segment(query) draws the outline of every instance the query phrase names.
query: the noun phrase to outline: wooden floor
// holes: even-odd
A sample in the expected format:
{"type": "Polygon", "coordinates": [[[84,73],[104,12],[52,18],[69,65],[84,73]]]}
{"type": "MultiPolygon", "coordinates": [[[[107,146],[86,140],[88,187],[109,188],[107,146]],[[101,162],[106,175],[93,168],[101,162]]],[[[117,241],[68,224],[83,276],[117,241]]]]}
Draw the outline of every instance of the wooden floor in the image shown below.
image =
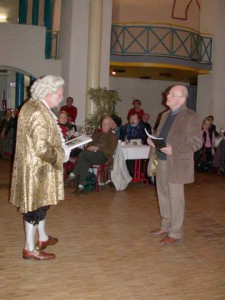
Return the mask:
{"type": "Polygon", "coordinates": [[[42,262],[22,260],[21,256],[24,240],[22,221],[21,215],[8,203],[9,163],[5,161],[0,160],[0,293],[0,300],[12,300],[17,299],[28,300],[71,300],[83,300],[87,299],[96,300],[173,300],[194,299],[198,300],[225,299],[225,176],[219,176],[212,174],[198,174],[194,185],[186,186],[186,214],[184,227],[185,237],[184,241],[181,245],[173,246],[159,246],[159,238],[150,237],[149,232],[159,226],[159,216],[155,191],[153,187],[147,188],[142,184],[133,184],[124,192],[115,192],[111,187],[100,192],[78,197],[73,195],[71,187],[66,186],[66,200],[59,206],[50,209],[47,220],[48,233],[59,238],[59,243],[47,250],[56,253],[56,259],[52,261],[42,262]]]}

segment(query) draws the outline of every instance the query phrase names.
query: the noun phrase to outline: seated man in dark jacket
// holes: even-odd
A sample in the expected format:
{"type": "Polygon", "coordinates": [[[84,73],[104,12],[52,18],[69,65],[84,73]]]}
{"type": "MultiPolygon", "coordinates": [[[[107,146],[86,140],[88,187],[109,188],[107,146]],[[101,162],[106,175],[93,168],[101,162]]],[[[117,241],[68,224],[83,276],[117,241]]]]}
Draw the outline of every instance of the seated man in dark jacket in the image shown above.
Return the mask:
{"type": "Polygon", "coordinates": [[[148,113],[144,113],[142,117],[142,123],[144,127],[150,135],[151,133],[152,135],[152,129],[150,124],[149,123],[150,115],[148,113]]]}
{"type": "MultiPolygon", "coordinates": [[[[147,136],[144,130],[144,126],[140,119],[139,115],[135,113],[133,114],[131,114],[129,118],[129,123],[124,126],[123,131],[123,136],[122,140],[127,140],[129,141],[133,139],[141,139],[143,144],[146,144],[147,142],[147,136]]],[[[127,168],[131,176],[133,177],[134,171],[134,160],[126,160],[126,162],[127,168]]]]}
{"type": "Polygon", "coordinates": [[[83,191],[86,180],[88,174],[88,170],[92,164],[98,165],[106,163],[110,159],[112,158],[118,142],[118,138],[116,134],[111,131],[112,121],[111,117],[107,116],[103,118],[101,125],[101,131],[97,131],[93,133],[92,138],[92,142],[88,144],[86,150],[82,151],[79,156],[74,170],[75,178],[75,189],[79,192],[83,191]]]}
{"type": "Polygon", "coordinates": [[[146,144],[147,139],[147,135],[145,133],[143,123],[142,123],[138,114],[134,113],[135,114],[131,114],[129,118],[129,123],[128,123],[124,126],[122,136],[122,140],[126,140],[130,141],[132,139],[141,139],[144,144],[146,144]]]}

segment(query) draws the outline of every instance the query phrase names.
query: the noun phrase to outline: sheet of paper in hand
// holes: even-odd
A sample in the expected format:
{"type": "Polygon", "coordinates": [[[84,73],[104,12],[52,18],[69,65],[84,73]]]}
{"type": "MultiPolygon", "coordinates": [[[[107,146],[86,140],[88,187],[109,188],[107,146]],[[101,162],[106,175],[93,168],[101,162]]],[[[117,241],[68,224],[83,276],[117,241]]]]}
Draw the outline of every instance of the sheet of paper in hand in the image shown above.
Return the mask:
{"type": "Polygon", "coordinates": [[[69,148],[69,149],[73,150],[71,149],[77,148],[86,144],[92,141],[92,138],[84,135],[82,135],[73,139],[69,140],[66,142],[65,143],[69,148]]]}
{"type": "Polygon", "coordinates": [[[164,139],[165,138],[159,138],[149,134],[145,128],[145,132],[147,135],[152,141],[157,149],[159,150],[164,147],[167,147],[166,143],[164,139]]]}

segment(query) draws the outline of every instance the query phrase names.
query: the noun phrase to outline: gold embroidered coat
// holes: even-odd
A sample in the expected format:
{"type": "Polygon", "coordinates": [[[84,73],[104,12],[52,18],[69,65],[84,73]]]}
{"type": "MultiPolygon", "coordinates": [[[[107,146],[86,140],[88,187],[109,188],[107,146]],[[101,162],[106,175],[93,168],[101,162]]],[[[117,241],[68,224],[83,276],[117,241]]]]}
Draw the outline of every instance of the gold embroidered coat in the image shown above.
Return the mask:
{"type": "Polygon", "coordinates": [[[11,188],[10,201],[13,205],[17,206],[19,211],[22,213],[35,210],[40,207],[48,205],[56,205],[58,201],[64,199],[63,174],[63,168],[64,152],[60,135],[54,118],[49,110],[42,101],[31,99],[23,105],[19,115],[17,130],[17,139],[15,156],[13,168],[11,188]]]}

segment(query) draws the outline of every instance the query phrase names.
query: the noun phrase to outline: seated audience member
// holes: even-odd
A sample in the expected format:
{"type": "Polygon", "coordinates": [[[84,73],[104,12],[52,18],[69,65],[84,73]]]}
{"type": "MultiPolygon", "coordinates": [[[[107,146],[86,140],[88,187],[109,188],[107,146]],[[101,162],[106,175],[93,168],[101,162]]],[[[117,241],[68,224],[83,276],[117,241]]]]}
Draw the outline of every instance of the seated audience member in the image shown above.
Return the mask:
{"type": "Polygon", "coordinates": [[[212,156],[216,155],[215,154],[215,132],[212,126],[212,123],[211,118],[207,117],[203,120],[202,128],[203,140],[203,147],[205,147],[207,151],[211,153],[212,156]]]}
{"type": "Polygon", "coordinates": [[[144,127],[150,135],[151,133],[152,135],[152,129],[150,124],[149,123],[150,115],[148,113],[144,113],[142,117],[142,122],[144,126],[144,127]]]}
{"type": "Polygon", "coordinates": [[[122,133],[122,119],[118,116],[116,114],[112,114],[114,115],[111,115],[112,121],[112,131],[116,133],[118,137],[118,139],[121,139],[122,133]]]}
{"type": "MultiPolygon", "coordinates": [[[[70,139],[75,138],[76,127],[77,126],[72,123],[72,125],[68,120],[67,113],[64,111],[60,111],[59,115],[58,124],[60,127],[64,138],[67,142],[70,139]]],[[[63,164],[64,168],[64,172],[65,170],[68,176],[69,174],[71,179],[73,178],[73,173],[72,175],[73,167],[71,170],[71,162],[69,161],[63,164]]],[[[76,148],[71,151],[71,155],[73,158],[77,158],[79,154],[82,150],[80,148],[76,148]]]]}
{"type": "Polygon", "coordinates": [[[66,105],[61,107],[60,111],[66,111],[67,113],[69,123],[70,122],[76,123],[75,122],[77,115],[77,109],[74,105],[73,107],[73,99],[72,97],[68,97],[66,101],[67,103],[66,105]]]}
{"type": "Polygon", "coordinates": [[[106,163],[110,159],[112,158],[118,143],[118,138],[116,134],[111,131],[112,121],[112,117],[106,116],[102,119],[101,126],[101,131],[95,131],[92,136],[92,142],[87,145],[86,150],[82,151],[79,156],[76,164],[74,169],[75,179],[75,190],[79,193],[83,191],[86,180],[88,174],[88,170],[93,163],[97,165],[106,163]]]}
{"type": "Polygon", "coordinates": [[[211,120],[211,127],[210,127],[212,131],[214,131],[216,137],[218,134],[216,130],[216,127],[213,122],[214,122],[214,116],[213,115],[209,115],[207,118],[211,120]]]}
{"type": "Polygon", "coordinates": [[[196,164],[198,169],[204,171],[211,169],[212,165],[212,161],[215,154],[215,133],[211,126],[212,123],[211,118],[207,117],[203,120],[202,127],[202,136],[203,144],[202,148],[195,153],[195,158],[196,164]]]}
{"type": "Polygon", "coordinates": [[[0,149],[2,157],[6,159],[10,159],[12,156],[14,149],[14,135],[15,125],[15,121],[12,115],[12,111],[11,109],[7,109],[5,118],[2,124],[1,136],[1,140],[0,149]]]}
{"type": "Polygon", "coordinates": [[[76,126],[68,122],[68,117],[66,112],[64,111],[60,111],[59,115],[58,124],[60,126],[63,136],[65,140],[68,140],[73,137],[73,133],[74,134],[76,130],[76,126]]]}
{"type": "MultiPolygon", "coordinates": [[[[129,123],[125,125],[124,125],[123,129],[122,140],[131,141],[129,140],[136,139],[141,139],[144,144],[148,143],[147,142],[147,136],[144,130],[144,126],[140,119],[138,114],[135,113],[135,114],[130,115],[129,123]]],[[[134,171],[134,160],[126,160],[126,163],[129,174],[133,177],[134,171]]]]}
{"type": "Polygon", "coordinates": [[[135,114],[130,115],[129,121],[130,122],[125,125],[124,124],[122,135],[122,140],[126,140],[130,141],[132,139],[141,139],[144,144],[146,144],[147,138],[146,134],[145,133],[143,123],[141,122],[138,114],[134,113],[135,114]]]}
{"type": "Polygon", "coordinates": [[[133,106],[134,106],[133,108],[129,110],[127,117],[128,122],[129,120],[131,115],[136,114],[134,113],[138,114],[140,119],[142,119],[143,113],[144,115],[144,111],[141,107],[141,101],[137,99],[136,98],[133,102],[133,106]]]}
{"type": "Polygon", "coordinates": [[[225,140],[223,137],[220,142],[218,146],[214,157],[213,160],[212,164],[213,166],[216,170],[218,174],[224,174],[225,172],[225,140]]]}

